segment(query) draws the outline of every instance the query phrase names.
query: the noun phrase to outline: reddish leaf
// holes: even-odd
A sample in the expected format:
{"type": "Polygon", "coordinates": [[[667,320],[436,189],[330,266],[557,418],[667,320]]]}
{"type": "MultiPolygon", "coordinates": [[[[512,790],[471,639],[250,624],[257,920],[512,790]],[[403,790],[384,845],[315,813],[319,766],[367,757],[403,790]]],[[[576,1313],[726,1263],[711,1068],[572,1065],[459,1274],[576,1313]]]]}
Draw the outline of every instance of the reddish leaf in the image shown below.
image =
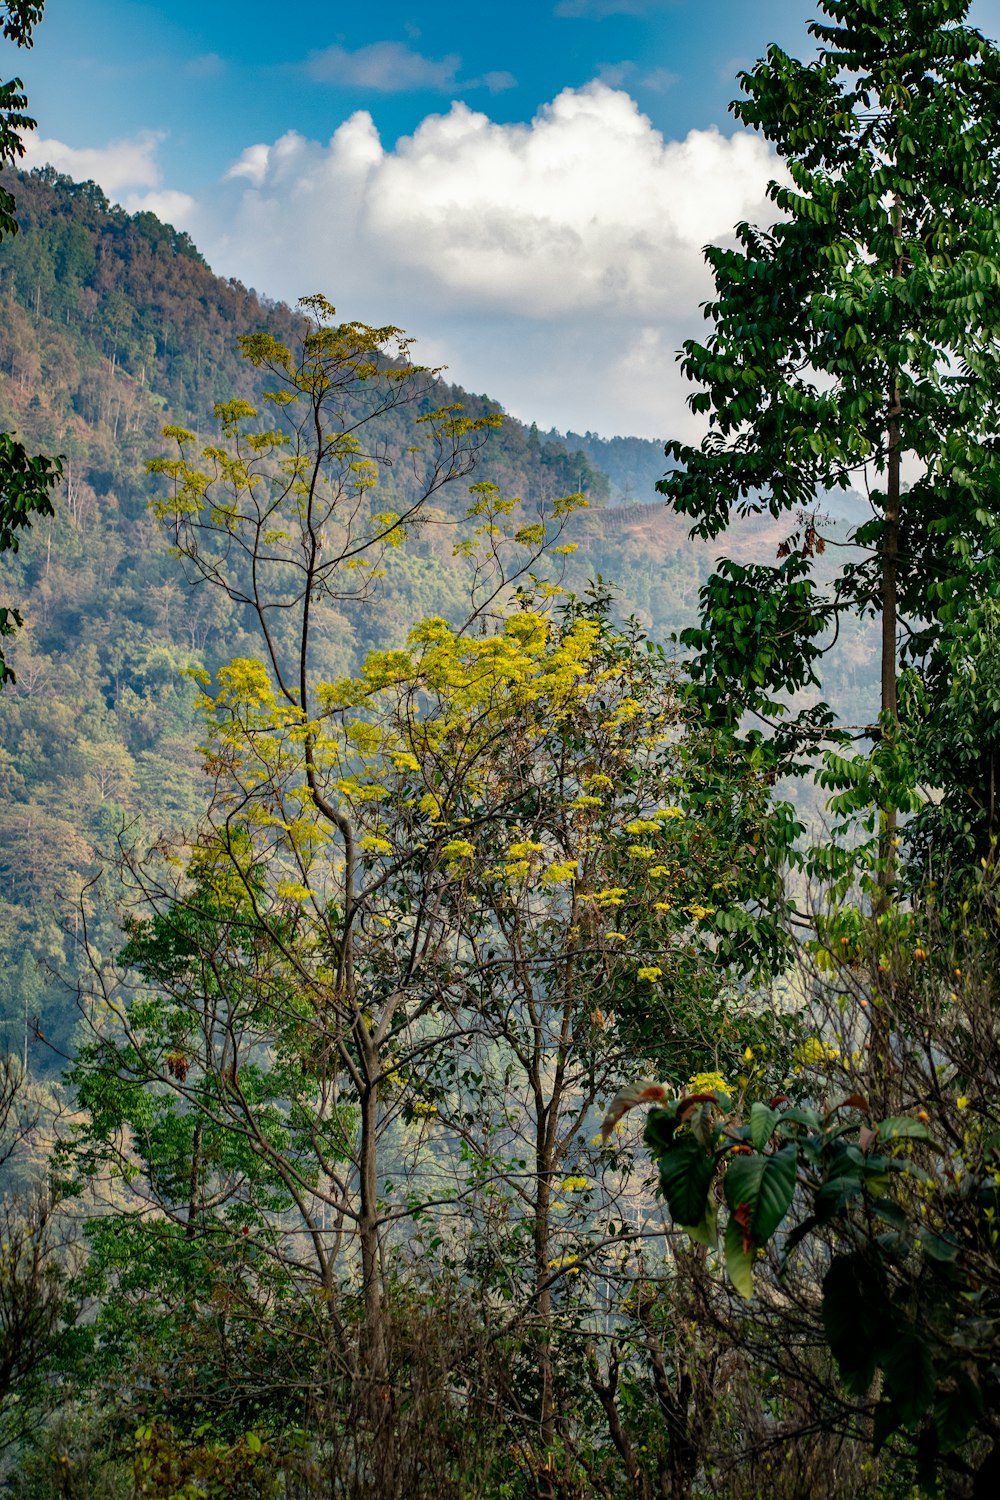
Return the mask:
{"type": "Polygon", "coordinates": [[[752,1247],[752,1241],[750,1225],[753,1208],[750,1203],[742,1203],[732,1212],[732,1217],[740,1226],[742,1233],[742,1249],[744,1254],[749,1254],[752,1247]]]}
{"type": "Polygon", "coordinates": [[[858,1093],[852,1094],[830,1109],[827,1118],[829,1118],[840,1110],[846,1108],[855,1108],[860,1110],[865,1113],[869,1113],[869,1105],[867,1100],[863,1096],[858,1093]]]}
{"type": "Polygon", "coordinates": [[[613,1099],[603,1120],[600,1133],[602,1142],[606,1142],[618,1121],[631,1109],[643,1103],[664,1103],[667,1098],[667,1092],[664,1086],[658,1083],[641,1082],[624,1087],[613,1099]]]}

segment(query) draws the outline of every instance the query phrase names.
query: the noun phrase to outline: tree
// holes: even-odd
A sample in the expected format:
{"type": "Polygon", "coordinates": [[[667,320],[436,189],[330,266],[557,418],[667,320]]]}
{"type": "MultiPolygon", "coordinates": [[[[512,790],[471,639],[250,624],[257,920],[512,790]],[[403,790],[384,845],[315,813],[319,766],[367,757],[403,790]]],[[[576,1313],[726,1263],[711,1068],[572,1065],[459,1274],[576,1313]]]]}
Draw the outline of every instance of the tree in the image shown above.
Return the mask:
{"type": "Polygon", "coordinates": [[[1000,1283],[998,1248],[997,1017],[995,962],[996,883],[991,868],[975,901],[966,901],[960,924],[932,905],[859,925],[848,951],[838,938],[816,949],[812,988],[826,1006],[821,1028],[797,1048],[780,1076],[694,1092],[641,1084],[623,1090],[606,1119],[608,1129],[635,1104],[650,1103],[644,1137],[658,1166],[660,1187],[674,1223],[703,1245],[721,1246],[731,1283],[748,1300],[756,1278],[765,1284],[744,1322],[754,1329],[761,1356],[788,1373],[795,1365],[796,1322],[811,1324],[806,1343],[826,1342],[840,1377],[843,1422],[866,1416],[875,1453],[890,1442],[917,1464],[921,1484],[933,1492],[943,1473],[956,1485],[975,1473],[972,1496],[993,1494],[1000,1466],[996,1320],[1000,1283]],[[872,1061],[858,1045],[848,997],[866,1007],[886,1006],[894,1017],[892,1107],[884,1113],[872,1103],[872,1061]]]}
{"type": "MultiPolygon", "coordinates": [[[[12,434],[0,433],[0,551],[18,551],[18,532],[30,528],[33,515],[54,515],[50,493],[61,477],[61,461],[42,455],[31,456],[12,434]]],[[[0,84],[0,167],[14,164],[23,154],[22,132],[35,127],[35,121],[24,112],[28,104],[19,78],[0,84]]],[[[0,15],[4,37],[20,47],[31,47],[34,27],[41,19],[44,0],[2,0],[0,15]]],[[[17,233],[14,194],[0,182],[0,239],[17,233]]],[[[8,606],[0,606],[0,638],[12,635],[23,622],[19,611],[8,606]]],[[[15,678],[0,649],[0,689],[15,678]]]]}
{"type": "MultiPolygon", "coordinates": [[[[0,551],[17,551],[19,546],[18,532],[30,529],[33,516],[50,516],[54,514],[50,493],[61,479],[61,461],[42,455],[30,455],[22,444],[9,433],[0,433],[0,551]]],[[[23,623],[19,609],[0,605],[0,638],[12,636],[23,623]]],[[[7,682],[13,683],[17,678],[0,651],[0,689],[7,682]]]]}
{"type": "Polygon", "coordinates": [[[328,304],[311,298],[314,323],[297,353],[256,335],[244,347],[276,377],[268,398],[288,426],[265,433],[246,402],[219,406],[224,439],[191,460],[189,433],[173,431],[183,456],[153,464],[174,486],[156,505],[183,560],[255,619],[265,658],[233,660],[203,697],[214,798],[193,848],[124,863],[136,904],[116,969],[99,962],[74,1082],[88,1114],[75,1146],[79,1170],[132,1182],[137,1211],[112,1213],[92,1226],[109,1302],[99,1327],[105,1357],[128,1369],[159,1315],[177,1367],[172,1400],[207,1402],[234,1416],[250,1406],[298,1420],[303,1402],[327,1400],[350,1429],[372,1435],[363,1463],[386,1492],[402,1491],[396,1319],[429,1263],[445,1282],[477,1276],[479,1315],[452,1362],[468,1381],[484,1322],[492,1345],[510,1346],[510,1399],[550,1444],[560,1401],[560,1333],[587,1305],[586,1287],[635,1231],[615,1209],[625,1159],[592,1159],[592,1107],[616,1088],[636,1049],[681,1078],[774,1029],[751,987],[784,960],[780,930],[768,918],[792,821],[772,814],[767,779],[718,758],[680,715],[672,667],[634,628],[614,624],[606,594],[575,601],[539,572],[580,496],[522,514],[491,485],[475,485],[454,549],[472,591],[464,618],[418,623],[403,648],[373,652],[354,676],[325,676],[324,613],[372,596],[404,530],[443,521],[422,499],[463,470],[484,429],[451,410],[427,413],[428,452],[411,455],[424,487],[403,513],[371,494],[394,454],[378,438],[381,413],[425,390],[427,373],[406,364],[396,331],[330,325],[328,304]],[[615,1229],[595,1232],[587,1211],[599,1202],[615,1229]],[[205,1316],[225,1286],[226,1320],[205,1316]],[[744,984],[719,985],[727,966],[744,984]]]}
{"type": "MultiPolygon", "coordinates": [[[[22,131],[34,129],[37,122],[25,113],[27,102],[21,79],[15,78],[0,85],[0,164],[13,165],[24,153],[22,131]]],[[[30,48],[33,44],[33,29],[41,19],[45,0],[2,0],[0,7],[0,22],[4,38],[19,47],[30,48]]],[[[0,237],[17,234],[17,226],[15,197],[6,185],[0,185],[0,237]]]]}
{"type": "Polygon", "coordinates": [[[842,793],[839,809],[879,808],[884,904],[897,812],[914,806],[912,780],[899,724],[897,677],[900,658],[932,673],[953,621],[997,586],[995,558],[1000,517],[1000,297],[1000,107],[1000,52],[966,23],[969,0],[821,0],[816,58],[800,63],[776,47],[739,81],[747,96],[732,111],[774,145],[786,173],[769,191],[783,218],[767,230],[740,223],[735,248],[708,247],[716,294],[704,310],[714,329],[706,343],[686,343],[682,369],[698,387],[689,404],[710,421],[701,445],[667,444],[676,466],[657,486],[705,539],[719,536],[735,513],[798,517],[773,566],[724,561],[702,590],[702,625],[681,637],[692,648],[700,699],[714,718],[735,727],[745,711],[766,727],[752,732],[779,768],[803,766],[823,744],[848,739],[823,701],[787,714],[789,696],[820,686],[819,670],[846,610],[881,618],[881,690],[875,749],[865,761],[836,758],[826,780],[842,793]],[[872,517],[850,529],[844,563],[825,587],[816,576],[825,546],[820,513],[825,493],[862,484],[872,517]]]}
{"type": "Polygon", "coordinates": [[[971,1480],[976,1495],[996,1487],[996,1369],[990,1312],[996,1295],[993,989],[996,732],[993,661],[1000,484],[1000,260],[998,252],[1000,52],[967,24],[966,0],[821,0],[817,56],[802,64],[775,47],[740,80],[746,97],[733,111],[773,143],[785,169],[770,195],[784,217],[767,230],[739,224],[736,246],[706,251],[715,279],[710,338],[685,345],[683,368],[698,387],[689,404],[709,420],[701,445],[668,444],[675,467],[658,486],[706,539],[720,535],[735,514],[790,518],[773,566],[723,560],[702,591],[702,626],[686,633],[699,703],[743,751],[777,772],[813,770],[846,825],[862,812],[878,843],[813,851],[811,873],[832,878],[803,954],[804,986],[817,1034],[762,1091],[739,1084],[682,1091],[650,1083],[622,1091],[608,1123],[638,1102],[653,1102],[645,1133],[672,1218],[698,1243],[722,1249],[733,1285],[749,1299],[756,1266],[769,1283],[744,1322],[768,1363],[795,1374],[794,1339],[829,1348],[841,1377],[835,1423],[870,1419],[875,1450],[892,1440],[933,1488],[940,1469],[971,1480]],[[881,622],[879,711],[868,725],[839,726],[829,704],[802,698],[822,690],[821,665],[849,611],[881,622]],[[838,535],[820,517],[825,493],[861,483],[872,516],[838,535]],[[904,899],[895,898],[897,845],[911,842],[904,899]],[[870,916],[845,899],[865,887],[875,898],[870,916]],[[829,562],[828,542],[848,546],[839,568],[829,562]],[[844,746],[870,737],[871,753],[853,757],[844,746]]]}

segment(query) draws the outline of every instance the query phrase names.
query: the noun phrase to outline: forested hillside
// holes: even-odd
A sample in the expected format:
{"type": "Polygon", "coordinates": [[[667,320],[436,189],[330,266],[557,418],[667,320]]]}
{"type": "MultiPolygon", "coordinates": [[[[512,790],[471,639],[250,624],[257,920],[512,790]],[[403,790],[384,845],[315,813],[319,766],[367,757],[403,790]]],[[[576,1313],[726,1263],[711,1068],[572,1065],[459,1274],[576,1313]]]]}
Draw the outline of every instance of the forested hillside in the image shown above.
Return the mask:
{"type": "Polygon", "coordinates": [[[543,435],[425,370],[399,330],[348,323],[312,289],[294,311],[215,278],[186,237],[49,172],[17,180],[21,234],[0,244],[0,421],[66,462],[58,513],[5,559],[4,592],[22,612],[0,701],[0,1000],[0,1488],[18,1500],[374,1500],[986,1500],[1000,1489],[1000,812],[1000,450],[1000,51],[967,23],[967,0],[821,0],[805,63],[776,46],[746,74],[735,113],[789,168],[770,189],[775,218],[704,252],[714,284],[704,332],[680,356],[702,435],[656,447],[629,437],[543,435]]]}
{"type": "MultiPolygon", "coordinates": [[[[210,438],[213,404],[238,397],[258,402],[262,379],[239,354],[237,336],[263,329],[292,342],[304,327],[301,315],[213,275],[190,240],[147,214],[131,216],[111,205],[93,183],[78,184],[47,170],[16,177],[20,233],[0,243],[0,426],[15,430],[28,447],[65,455],[65,478],[54,523],[38,527],[3,565],[5,587],[28,621],[9,656],[18,680],[0,699],[0,941],[11,958],[0,978],[0,1017],[9,1045],[23,1049],[26,1025],[38,1020],[48,1039],[66,1048],[76,1019],[71,1000],[49,972],[54,965],[72,979],[72,960],[60,927],[121,822],[139,819],[152,830],[196,818],[202,794],[191,669],[208,671],[251,648],[239,611],[204,588],[189,587],[147,507],[157,487],[145,462],[166,450],[161,428],[172,422],[210,438]]],[[[621,616],[636,610],[661,636],[692,619],[705,563],[661,505],[638,511],[608,508],[609,479],[583,450],[507,418],[480,450],[474,472],[435,497],[451,518],[468,508],[468,484],[485,480],[531,505],[582,490],[590,508],[574,525],[581,552],[566,563],[567,587],[581,588],[598,573],[621,586],[621,616]]],[[[370,647],[402,642],[413,621],[431,612],[451,616],[462,607],[449,548],[422,537],[395,563],[376,608],[351,610],[336,622],[337,665],[346,670],[370,647]]],[[[413,420],[436,407],[458,402],[470,418],[499,413],[498,404],[438,382],[413,410],[386,414],[381,440],[402,452],[414,441],[413,420]]],[[[406,504],[410,471],[403,466],[382,475],[384,503],[406,504]]],[[[36,1045],[37,1067],[51,1067],[51,1055],[36,1045]]]]}

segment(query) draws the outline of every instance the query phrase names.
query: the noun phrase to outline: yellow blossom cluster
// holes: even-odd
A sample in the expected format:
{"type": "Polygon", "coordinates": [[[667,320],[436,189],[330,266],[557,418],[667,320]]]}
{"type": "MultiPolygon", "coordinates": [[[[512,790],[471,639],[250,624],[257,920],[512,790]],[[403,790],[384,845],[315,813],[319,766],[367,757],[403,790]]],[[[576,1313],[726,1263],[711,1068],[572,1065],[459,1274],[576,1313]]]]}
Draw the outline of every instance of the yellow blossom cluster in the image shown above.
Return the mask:
{"type": "Polygon", "coordinates": [[[730,1091],[728,1083],[719,1071],[705,1071],[696,1073],[689,1078],[687,1088],[690,1093],[721,1093],[728,1096],[730,1091]]]}

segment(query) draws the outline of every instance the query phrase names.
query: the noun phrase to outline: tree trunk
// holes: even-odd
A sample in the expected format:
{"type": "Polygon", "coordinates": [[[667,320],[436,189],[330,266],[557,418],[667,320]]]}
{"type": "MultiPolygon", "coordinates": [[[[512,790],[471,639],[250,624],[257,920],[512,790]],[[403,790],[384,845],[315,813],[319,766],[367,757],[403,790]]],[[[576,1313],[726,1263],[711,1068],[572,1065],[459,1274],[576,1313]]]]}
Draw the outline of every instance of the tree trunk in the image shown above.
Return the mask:
{"type": "MultiPolygon", "coordinates": [[[[882,740],[895,735],[898,724],[897,682],[898,570],[900,510],[900,396],[897,388],[893,393],[888,426],[888,459],[887,494],[882,542],[881,692],[882,740]]],[[[888,909],[895,878],[895,841],[899,812],[892,803],[880,798],[880,848],[879,893],[876,905],[876,916],[888,909]]]]}
{"type": "Polygon", "coordinates": [[[541,1146],[537,1154],[537,1192],[534,1228],[534,1247],[539,1333],[537,1351],[537,1365],[539,1381],[539,1415],[540,1437],[543,1449],[550,1449],[555,1439],[555,1416],[551,1343],[552,1294],[549,1284],[552,1275],[550,1247],[551,1184],[547,1151],[541,1146]]]}
{"type": "MultiPolygon", "coordinates": [[[[890,735],[895,736],[898,720],[897,681],[898,583],[900,509],[901,435],[900,425],[901,399],[897,373],[889,381],[887,424],[887,491],[881,549],[882,573],[881,668],[881,733],[883,740],[890,735]]],[[[875,906],[876,917],[888,910],[895,881],[895,841],[899,810],[880,796],[879,891],[875,906]]],[[[898,246],[902,235],[902,203],[897,193],[893,210],[893,226],[898,246]]],[[[906,257],[900,245],[894,257],[893,278],[905,276],[906,257]]]]}

